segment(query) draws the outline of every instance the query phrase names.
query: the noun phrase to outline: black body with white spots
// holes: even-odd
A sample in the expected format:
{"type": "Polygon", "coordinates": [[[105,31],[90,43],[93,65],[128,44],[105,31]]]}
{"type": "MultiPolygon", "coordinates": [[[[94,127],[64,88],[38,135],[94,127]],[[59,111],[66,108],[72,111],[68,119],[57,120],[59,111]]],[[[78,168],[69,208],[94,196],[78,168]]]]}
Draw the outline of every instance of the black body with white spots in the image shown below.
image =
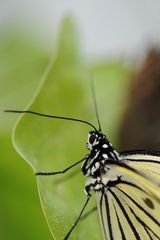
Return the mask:
{"type": "MultiPolygon", "coordinates": [[[[109,168],[107,168],[107,162],[111,160],[116,161],[120,161],[120,154],[113,148],[111,144],[103,133],[99,131],[90,131],[88,135],[87,147],[90,152],[86,157],[86,158],[82,166],[82,172],[88,179],[87,183],[85,188],[87,193],[89,193],[91,189],[92,190],[98,191],[99,190],[103,187],[103,183],[102,176],[107,173],[108,170],[109,172],[109,168]]],[[[119,178],[117,177],[115,175],[114,180],[119,178]]]]}

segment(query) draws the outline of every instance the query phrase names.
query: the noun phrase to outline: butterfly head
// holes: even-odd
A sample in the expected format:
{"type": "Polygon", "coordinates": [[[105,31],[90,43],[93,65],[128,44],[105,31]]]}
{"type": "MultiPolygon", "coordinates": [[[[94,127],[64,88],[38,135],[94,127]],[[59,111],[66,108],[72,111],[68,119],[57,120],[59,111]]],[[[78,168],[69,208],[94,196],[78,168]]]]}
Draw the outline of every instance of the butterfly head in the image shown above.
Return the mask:
{"type": "Polygon", "coordinates": [[[94,148],[96,148],[96,146],[98,146],[102,139],[106,139],[106,137],[102,132],[98,131],[90,131],[88,135],[87,146],[88,149],[91,150],[94,148]]]}

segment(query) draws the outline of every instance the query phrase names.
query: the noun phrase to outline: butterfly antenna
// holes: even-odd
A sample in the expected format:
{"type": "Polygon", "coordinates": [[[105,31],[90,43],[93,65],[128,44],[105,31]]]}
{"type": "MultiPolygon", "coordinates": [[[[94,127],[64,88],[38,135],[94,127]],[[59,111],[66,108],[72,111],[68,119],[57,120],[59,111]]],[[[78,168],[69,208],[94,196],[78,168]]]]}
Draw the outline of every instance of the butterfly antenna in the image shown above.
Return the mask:
{"type": "Polygon", "coordinates": [[[90,126],[95,130],[97,131],[96,127],[94,125],[87,121],[80,119],[67,117],[61,116],[52,115],[44,114],[41,113],[28,110],[4,110],[4,112],[17,113],[26,113],[40,116],[50,118],[58,119],[67,120],[79,122],[86,124],[90,126]]]}
{"type": "Polygon", "coordinates": [[[101,127],[100,120],[99,118],[97,105],[96,98],[95,89],[94,80],[93,77],[90,81],[92,94],[94,105],[96,116],[99,128],[99,131],[101,131],[101,127]]]}

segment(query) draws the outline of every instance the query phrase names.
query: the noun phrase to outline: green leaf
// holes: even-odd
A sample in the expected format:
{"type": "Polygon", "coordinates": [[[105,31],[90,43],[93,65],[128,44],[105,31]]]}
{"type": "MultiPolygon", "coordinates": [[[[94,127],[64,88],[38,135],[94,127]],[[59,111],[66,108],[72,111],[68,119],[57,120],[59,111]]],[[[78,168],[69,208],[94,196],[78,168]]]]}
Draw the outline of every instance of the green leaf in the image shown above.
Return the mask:
{"type": "MultiPolygon", "coordinates": [[[[102,126],[104,130],[109,126],[116,126],[122,110],[122,105],[124,102],[124,92],[127,87],[127,76],[128,72],[124,67],[122,63],[113,64],[103,63],[104,67],[96,65],[89,66],[83,62],[79,55],[74,24],[70,18],[66,18],[63,24],[60,35],[56,60],[50,64],[45,73],[40,87],[31,103],[29,107],[30,110],[48,114],[70,117],[80,118],[97,124],[93,104],[89,81],[90,75],[90,70],[94,73],[100,118],[102,122],[102,126]],[[123,98],[120,97],[123,91],[123,98]],[[108,125],[110,120],[112,124],[108,125]]],[[[17,150],[20,154],[32,167],[36,171],[53,171],[62,170],[77,161],[83,158],[87,151],[85,146],[88,132],[92,129],[87,125],[80,123],[69,121],[54,119],[49,119],[27,114],[24,114],[18,122],[14,132],[14,144],[17,150]]],[[[54,239],[62,239],[71,226],[78,215],[86,199],[84,192],[85,179],[80,172],[80,165],[64,175],[57,175],[48,177],[42,176],[37,177],[37,181],[42,207],[54,239]]],[[[80,222],[72,234],[70,239],[100,239],[101,235],[97,213],[95,212],[89,217],[80,222]]],[[[88,207],[88,210],[95,206],[94,193],[88,207]]],[[[114,137],[114,133],[110,130],[108,135],[114,137]]]]}

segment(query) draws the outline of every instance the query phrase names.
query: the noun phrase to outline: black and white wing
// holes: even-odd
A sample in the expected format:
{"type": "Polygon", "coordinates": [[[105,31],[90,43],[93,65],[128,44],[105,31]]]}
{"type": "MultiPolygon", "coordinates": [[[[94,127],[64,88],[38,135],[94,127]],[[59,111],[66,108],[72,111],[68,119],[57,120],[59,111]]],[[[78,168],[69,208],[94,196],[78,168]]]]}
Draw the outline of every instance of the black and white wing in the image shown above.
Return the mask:
{"type": "MultiPolygon", "coordinates": [[[[107,167],[109,169],[110,175],[117,175],[117,180],[109,180],[105,187],[103,191],[96,191],[96,197],[97,201],[100,220],[103,233],[104,240],[156,240],[160,239],[160,188],[155,184],[140,174],[128,167],[123,166],[123,164],[110,163],[107,167]]],[[[108,178],[108,174],[102,175],[102,179],[108,178]]]]}
{"type": "Polygon", "coordinates": [[[138,150],[134,151],[130,151],[122,152],[121,155],[122,161],[129,166],[146,175],[146,177],[153,178],[153,181],[156,181],[158,185],[159,183],[160,185],[160,152],[158,151],[151,151],[141,150],[138,150]]]}

